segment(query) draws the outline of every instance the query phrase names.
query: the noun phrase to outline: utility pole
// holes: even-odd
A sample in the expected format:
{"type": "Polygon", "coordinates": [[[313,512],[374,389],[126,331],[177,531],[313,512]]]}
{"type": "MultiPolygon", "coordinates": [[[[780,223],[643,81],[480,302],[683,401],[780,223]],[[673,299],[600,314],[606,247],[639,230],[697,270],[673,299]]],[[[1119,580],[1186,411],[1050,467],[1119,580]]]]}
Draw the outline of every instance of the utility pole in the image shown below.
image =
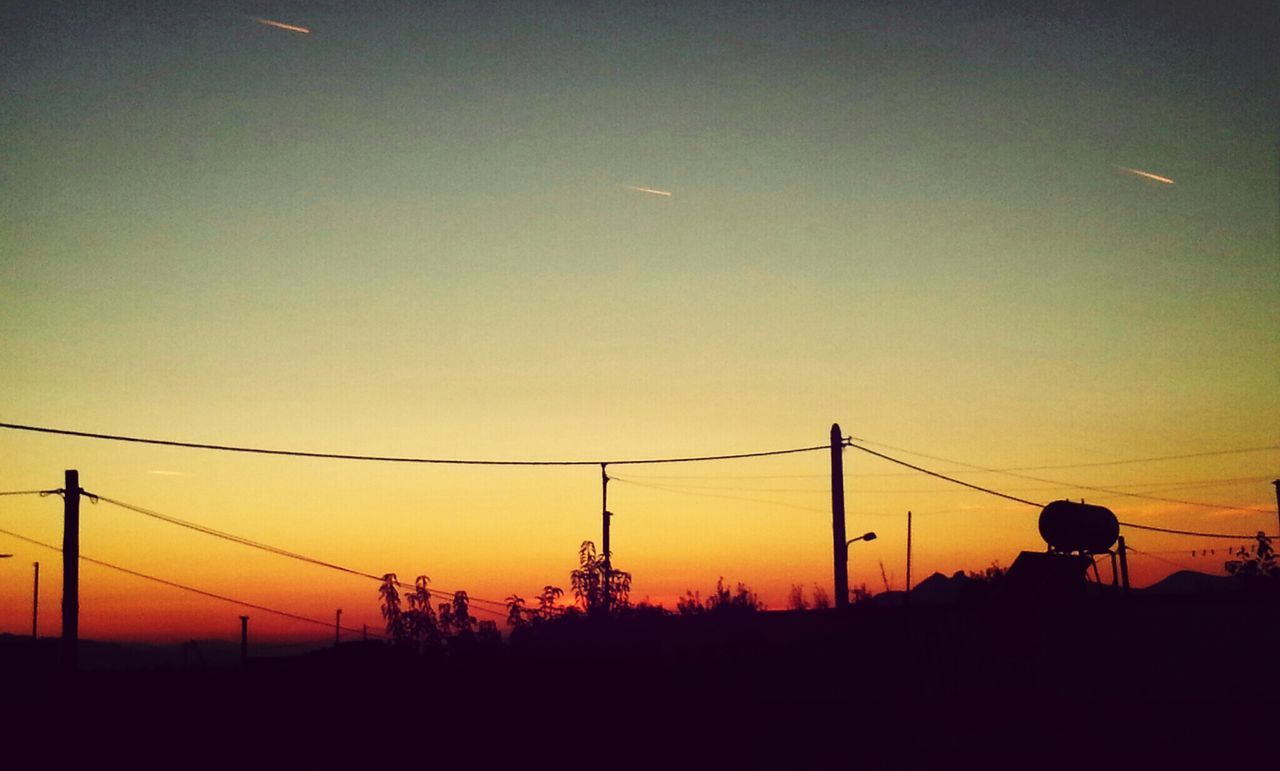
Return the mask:
{"type": "Polygon", "coordinates": [[[911,580],[912,558],[912,513],[909,509],[907,513],[907,541],[906,572],[906,586],[905,601],[909,602],[910,595],[912,584],[911,580]]]}
{"type": "Polygon", "coordinates": [[[65,470],[64,490],[63,579],[62,614],[62,665],[65,670],[74,671],[78,665],[78,578],[79,556],[79,508],[81,491],[77,470],[65,470]]]}
{"type": "MultiPolygon", "coordinates": [[[[1280,479],[1275,479],[1272,484],[1275,488],[1276,493],[1278,526],[1280,526],[1280,479]]],[[[1276,532],[1280,533],[1280,529],[1276,532]]]]}
{"type": "Polygon", "coordinates": [[[611,572],[610,525],[611,514],[607,508],[607,487],[610,479],[607,473],[607,464],[601,463],[602,492],[602,524],[603,582],[602,603],[604,611],[607,615],[611,608],[611,588],[610,584],[611,572]]]}
{"type": "Polygon", "coordinates": [[[39,581],[40,563],[37,561],[33,563],[34,572],[33,591],[32,640],[38,640],[38,616],[39,594],[39,581]]]}
{"type": "Polygon", "coordinates": [[[340,644],[340,629],[341,631],[340,621],[342,613],[342,609],[340,608],[336,610],[335,623],[335,648],[340,644]]]}
{"type": "Polygon", "coordinates": [[[243,615],[239,617],[241,624],[241,643],[240,660],[242,665],[247,664],[248,654],[248,631],[247,631],[249,616],[243,615]]]}
{"type": "Polygon", "coordinates": [[[831,481],[834,575],[834,589],[837,609],[847,608],[849,603],[847,560],[848,549],[845,527],[845,508],[842,454],[844,443],[839,424],[833,423],[830,433],[831,461],[831,481]]]}

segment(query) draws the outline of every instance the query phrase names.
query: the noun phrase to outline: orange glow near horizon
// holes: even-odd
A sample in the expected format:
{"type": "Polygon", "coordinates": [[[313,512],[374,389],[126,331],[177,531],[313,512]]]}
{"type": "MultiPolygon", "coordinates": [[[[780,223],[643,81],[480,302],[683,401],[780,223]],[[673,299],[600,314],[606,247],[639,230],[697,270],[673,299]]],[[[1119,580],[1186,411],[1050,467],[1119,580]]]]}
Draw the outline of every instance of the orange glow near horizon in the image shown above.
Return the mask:
{"type": "MultiPolygon", "coordinates": [[[[405,583],[425,572],[438,604],[456,590],[499,603],[517,593],[531,609],[546,583],[567,589],[579,542],[600,539],[598,469],[408,469],[390,464],[374,466],[330,461],[268,459],[94,444],[76,448],[101,457],[81,467],[85,489],[367,573],[396,572],[405,583]],[[149,474],[160,464],[199,469],[197,476],[174,477],[149,474]]],[[[615,565],[634,574],[632,598],[673,609],[687,590],[708,598],[720,576],[730,589],[743,581],[772,609],[786,609],[793,584],[812,600],[817,586],[831,592],[831,545],[826,453],[721,464],[621,472],[609,490],[615,565]],[[652,476],[665,490],[625,483],[652,476]]],[[[319,624],[284,618],[86,563],[81,570],[81,628],[86,639],[159,642],[236,637],[239,615],[251,616],[251,639],[261,642],[330,640],[334,608],[343,608],[343,626],[381,632],[377,582],[244,547],[87,499],[82,502],[82,555],[198,589],[318,620],[319,624]]],[[[850,585],[877,593],[905,588],[905,510],[914,510],[913,585],[936,573],[979,571],[995,562],[1007,568],[1022,550],[1041,551],[1035,509],[887,468],[884,463],[846,451],[847,532],[877,531],[878,539],[850,548],[850,585]]],[[[1271,486],[1232,472],[1231,460],[1211,459],[1176,473],[1142,475],[1144,484],[1214,476],[1228,480],[1234,502],[1254,504],[1247,510],[1210,509],[1083,492],[1087,500],[1110,506],[1122,520],[1159,526],[1246,533],[1274,522],[1264,505],[1271,486]]],[[[30,561],[42,561],[41,634],[58,634],[61,555],[0,535],[0,547],[20,558],[0,561],[0,631],[19,633],[30,625],[30,561]]],[[[1230,551],[1243,543],[1129,530],[1131,582],[1141,588],[1183,568],[1221,575],[1230,551]]],[[[54,546],[61,543],[61,499],[26,496],[0,499],[5,528],[54,546]]],[[[504,626],[505,610],[473,601],[473,615],[504,626]]],[[[1115,470],[1089,482],[1120,485],[1115,470]]],[[[1098,561],[1103,583],[1111,581],[1106,557],[1098,561]]],[[[991,486],[1020,492],[1027,483],[999,484],[991,486]]],[[[1038,500],[1067,496],[1029,491],[1038,500]]]]}

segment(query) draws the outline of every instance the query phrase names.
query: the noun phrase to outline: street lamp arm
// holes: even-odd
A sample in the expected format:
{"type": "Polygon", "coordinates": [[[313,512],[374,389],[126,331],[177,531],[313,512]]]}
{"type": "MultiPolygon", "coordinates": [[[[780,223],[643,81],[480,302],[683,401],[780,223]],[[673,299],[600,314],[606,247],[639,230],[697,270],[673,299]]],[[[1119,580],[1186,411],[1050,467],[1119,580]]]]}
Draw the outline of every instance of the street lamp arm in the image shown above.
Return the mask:
{"type": "Polygon", "coordinates": [[[856,541],[871,541],[877,538],[876,532],[868,532],[860,536],[846,541],[846,548],[856,541]]]}

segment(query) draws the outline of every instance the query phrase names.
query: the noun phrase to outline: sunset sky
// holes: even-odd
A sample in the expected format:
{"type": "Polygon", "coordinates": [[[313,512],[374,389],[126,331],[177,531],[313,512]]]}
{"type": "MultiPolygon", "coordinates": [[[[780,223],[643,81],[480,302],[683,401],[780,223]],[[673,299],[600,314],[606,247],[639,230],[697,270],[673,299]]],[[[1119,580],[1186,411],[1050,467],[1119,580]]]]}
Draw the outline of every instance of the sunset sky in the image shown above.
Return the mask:
{"type": "MultiPolygon", "coordinates": [[[[1123,521],[1210,532],[1277,532],[1273,479],[1280,475],[1280,195],[1277,12],[1273,3],[1081,3],[1030,13],[1019,3],[256,3],[135,2],[6,12],[0,51],[0,422],[192,441],[325,452],[477,459],[587,459],[736,453],[823,444],[833,421],[873,449],[1035,502],[1079,497],[1113,508],[1123,521]],[[1249,452],[1114,465],[1088,464],[1245,449],[1249,452]],[[1082,485],[1208,505],[1101,494],[1082,485]]],[[[567,583],[580,541],[600,538],[600,469],[418,466],[237,455],[0,430],[0,492],[61,487],[63,469],[79,468],[85,490],[366,572],[431,576],[435,585],[497,600],[567,583]]],[[[610,468],[615,565],[634,573],[633,597],[672,605],[684,591],[744,580],[777,609],[793,584],[831,588],[829,458],[823,452],[743,461],[610,468]]],[[[1020,549],[1042,550],[1034,508],[949,485],[848,449],[848,533],[881,536],[852,546],[851,585],[903,588],[907,509],[915,511],[913,579],[1012,561],[1020,549]]],[[[378,627],[376,583],[229,544],[109,505],[84,503],[82,554],[180,583],[317,618],[378,627]]],[[[263,637],[325,639],[326,631],[84,565],[81,635],[101,639],[234,638],[243,612],[263,637]]],[[[0,632],[29,632],[31,561],[41,561],[41,633],[59,632],[60,555],[0,534],[0,632]]],[[[1144,585],[1182,567],[1220,573],[1228,541],[1132,532],[1134,582],[1144,585]]],[[[59,498],[0,496],[0,528],[56,545],[62,539],[59,498]]]]}

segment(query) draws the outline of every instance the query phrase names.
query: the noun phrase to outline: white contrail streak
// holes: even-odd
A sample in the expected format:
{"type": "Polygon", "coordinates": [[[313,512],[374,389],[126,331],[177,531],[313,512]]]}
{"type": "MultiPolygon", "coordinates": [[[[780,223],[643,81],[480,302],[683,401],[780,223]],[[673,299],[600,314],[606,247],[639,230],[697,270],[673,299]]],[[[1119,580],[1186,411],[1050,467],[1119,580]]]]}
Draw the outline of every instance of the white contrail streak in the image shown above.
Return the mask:
{"type": "Polygon", "coordinates": [[[1151,179],[1160,182],[1171,185],[1175,184],[1174,180],[1161,176],[1136,169],[1125,167],[1117,167],[1124,171],[1136,175],[1151,179]]]}
{"type": "Polygon", "coordinates": [[[670,197],[674,194],[671,192],[649,188],[630,185],[625,185],[628,189],[639,192],[668,197],[670,197]]]}
{"type": "Polygon", "coordinates": [[[303,34],[311,34],[311,29],[289,24],[273,20],[257,17],[248,17],[258,23],[268,26],[303,34]]]}

